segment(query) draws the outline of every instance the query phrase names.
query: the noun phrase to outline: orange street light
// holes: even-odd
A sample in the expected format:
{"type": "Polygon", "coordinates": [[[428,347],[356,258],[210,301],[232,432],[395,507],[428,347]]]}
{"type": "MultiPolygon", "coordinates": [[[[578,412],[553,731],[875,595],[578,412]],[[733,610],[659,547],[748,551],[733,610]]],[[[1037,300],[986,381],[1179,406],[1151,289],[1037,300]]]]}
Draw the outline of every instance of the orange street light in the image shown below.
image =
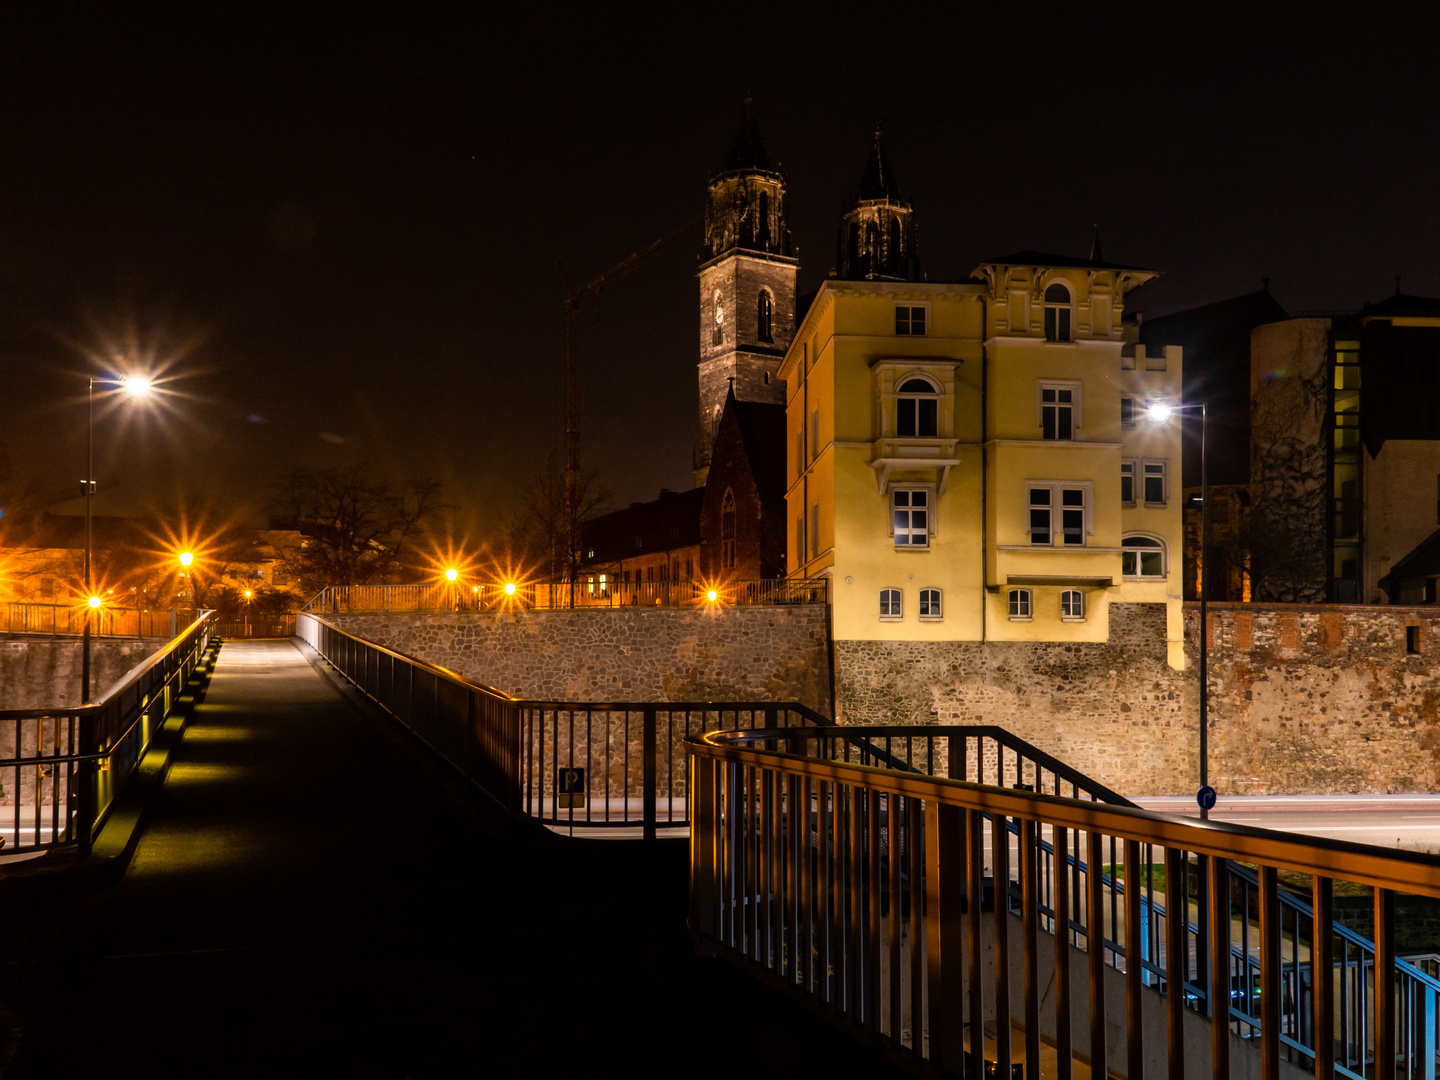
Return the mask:
{"type": "Polygon", "coordinates": [[[445,576],[448,581],[455,582],[458,577],[458,570],[452,567],[447,569],[445,572],[445,576]]]}
{"type": "Polygon", "coordinates": [[[710,589],[706,595],[708,602],[715,603],[718,598],[718,594],[716,590],[710,589]]]}
{"type": "Polygon", "coordinates": [[[186,551],[181,553],[179,556],[179,561],[181,565],[187,567],[191,566],[194,560],[194,555],[190,552],[186,551]]]}
{"type": "Polygon", "coordinates": [[[504,586],[504,590],[507,596],[513,596],[516,591],[516,585],[512,582],[506,582],[504,586]]]}
{"type": "Polygon", "coordinates": [[[88,604],[91,609],[98,609],[102,603],[101,597],[93,595],[88,598],[88,604]]]}

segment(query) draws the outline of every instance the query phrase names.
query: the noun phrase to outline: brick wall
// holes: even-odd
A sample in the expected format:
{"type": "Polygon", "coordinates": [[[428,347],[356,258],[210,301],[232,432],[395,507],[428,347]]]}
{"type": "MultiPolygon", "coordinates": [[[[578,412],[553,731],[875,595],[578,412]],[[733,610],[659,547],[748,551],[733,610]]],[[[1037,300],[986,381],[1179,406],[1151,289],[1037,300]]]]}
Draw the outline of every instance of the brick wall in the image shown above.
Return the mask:
{"type": "Polygon", "coordinates": [[[329,616],[331,622],[365,638],[449,668],[475,680],[527,699],[575,701],[796,700],[828,716],[831,712],[825,607],[788,605],[705,609],[664,608],[587,611],[522,611],[511,613],[402,613],[329,616]]]}

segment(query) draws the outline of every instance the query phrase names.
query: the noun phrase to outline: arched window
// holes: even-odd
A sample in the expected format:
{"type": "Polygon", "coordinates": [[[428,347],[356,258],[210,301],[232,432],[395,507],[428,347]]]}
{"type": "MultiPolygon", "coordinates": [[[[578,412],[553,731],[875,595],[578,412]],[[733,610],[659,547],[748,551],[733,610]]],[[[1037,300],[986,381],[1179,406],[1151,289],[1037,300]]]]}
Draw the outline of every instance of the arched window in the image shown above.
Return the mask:
{"type": "Polygon", "coordinates": [[[736,566],[736,504],[732,489],[727,489],[722,501],[721,518],[721,560],[722,568],[728,569],[736,566]]]}
{"type": "Polygon", "coordinates": [[[770,224],[770,201],[768,193],[762,192],[759,198],[759,217],[757,235],[757,246],[764,250],[768,250],[771,235],[770,224]]]}
{"type": "Polygon", "coordinates": [[[935,437],[938,433],[938,402],[939,396],[937,388],[926,379],[915,377],[904,381],[897,390],[896,419],[896,435],[900,437],[935,437]]]}
{"type": "Polygon", "coordinates": [[[939,621],[942,617],[942,594],[940,589],[934,588],[921,588],[919,595],[919,619],[923,621],[939,621]]]}
{"type": "Polygon", "coordinates": [[[893,276],[899,274],[902,263],[900,222],[897,218],[891,218],[888,228],[888,247],[886,264],[893,276]]]}
{"type": "Polygon", "coordinates": [[[1066,589],[1061,592],[1061,616],[1063,621],[1083,621],[1085,616],[1083,591],[1076,589],[1066,589]]]}
{"type": "Polygon", "coordinates": [[[902,619],[902,591],[897,588],[885,588],[880,591],[880,619],[888,621],[902,619]]]}
{"type": "Polygon", "coordinates": [[[1162,579],[1166,578],[1165,561],[1165,547],[1162,541],[1153,537],[1136,534],[1122,536],[1122,577],[1130,579],[1162,579]]]}
{"type": "Polygon", "coordinates": [[[1009,617],[1011,621],[1028,621],[1032,619],[1031,590],[1024,588],[1009,589],[1008,598],[1009,617]]]}
{"type": "Polygon", "coordinates": [[[718,289],[714,292],[713,303],[713,312],[714,322],[712,338],[712,344],[717,346],[723,344],[724,305],[722,294],[718,289]]]}
{"type": "Polygon", "coordinates": [[[1071,341],[1071,295],[1067,286],[1059,281],[1048,286],[1044,293],[1044,323],[1046,339],[1050,341],[1071,341]]]}
{"type": "Polygon", "coordinates": [[[757,302],[757,337],[760,342],[772,342],[772,318],[773,304],[769,293],[762,290],[759,294],[757,302]]]}
{"type": "Polygon", "coordinates": [[[863,262],[863,272],[868,275],[876,271],[880,265],[880,235],[876,223],[872,221],[866,224],[865,235],[865,248],[863,262]]]}

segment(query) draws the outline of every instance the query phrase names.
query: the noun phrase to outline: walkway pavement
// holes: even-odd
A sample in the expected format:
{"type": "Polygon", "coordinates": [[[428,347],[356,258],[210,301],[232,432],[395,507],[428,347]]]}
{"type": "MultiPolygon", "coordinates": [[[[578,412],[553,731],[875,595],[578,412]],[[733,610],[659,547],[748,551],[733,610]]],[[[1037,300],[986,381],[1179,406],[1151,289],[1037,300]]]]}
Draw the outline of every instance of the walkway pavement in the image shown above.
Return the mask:
{"type": "Polygon", "coordinates": [[[392,727],[358,711],[287,641],[225,643],[206,699],[185,734],[129,871],[120,883],[82,895],[9,901],[0,919],[0,1004],[19,1016],[25,1031],[10,1077],[424,1077],[550,1075],[816,1077],[897,1075],[848,1038],[723,962],[694,958],[685,930],[686,850],[679,840],[648,846],[523,836],[478,800],[447,796],[459,789],[392,727]]]}

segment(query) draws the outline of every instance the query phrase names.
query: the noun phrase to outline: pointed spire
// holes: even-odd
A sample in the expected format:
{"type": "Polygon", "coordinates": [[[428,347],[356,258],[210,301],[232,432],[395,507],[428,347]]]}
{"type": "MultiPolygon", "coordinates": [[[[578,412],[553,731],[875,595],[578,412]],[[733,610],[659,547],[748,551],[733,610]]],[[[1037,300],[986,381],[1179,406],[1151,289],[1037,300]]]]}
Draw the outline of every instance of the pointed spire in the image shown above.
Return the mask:
{"type": "Polygon", "coordinates": [[[725,171],[730,172],[751,169],[770,170],[771,166],[756,124],[752,98],[747,94],[743,103],[740,123],[725,164],[725,171]]]}
{"type": "Polygon", "coordinates": [[[1103,262],[1103,257],[1101,251],[1100,231],[1097,222],[1093,227],[1094,230],[1090,258],[1090,262],[1103,262]]]}
{"type": "Polygon", "coordinates": [[[861,178],[859,196],[863,200],[873,200],[897,197],[893,174],[883,148],[881,126],[877,119],[871,154],[868,158],[861,178]]]}

